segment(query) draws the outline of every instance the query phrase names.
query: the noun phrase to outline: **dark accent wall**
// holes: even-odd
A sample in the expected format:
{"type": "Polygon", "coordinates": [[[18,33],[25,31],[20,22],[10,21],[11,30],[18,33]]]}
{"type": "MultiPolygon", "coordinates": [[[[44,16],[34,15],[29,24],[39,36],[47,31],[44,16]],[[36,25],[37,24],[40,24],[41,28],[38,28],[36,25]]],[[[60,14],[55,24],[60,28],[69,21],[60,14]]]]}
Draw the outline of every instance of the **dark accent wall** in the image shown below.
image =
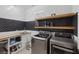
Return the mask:
{"type": "Polygon", "coordinates": [[[26,21],[25,29],[28,30],[36,30],[35,27],[35,21],[28,21],[27,23],[26,21]]]}
{"type": "Polygon", "coordinates": [[[24,22],[23,21],[19,21],[8,19],[0,18],[0,32],[11,31],[19,30],[23,30],[24,28],[24,22]]]}

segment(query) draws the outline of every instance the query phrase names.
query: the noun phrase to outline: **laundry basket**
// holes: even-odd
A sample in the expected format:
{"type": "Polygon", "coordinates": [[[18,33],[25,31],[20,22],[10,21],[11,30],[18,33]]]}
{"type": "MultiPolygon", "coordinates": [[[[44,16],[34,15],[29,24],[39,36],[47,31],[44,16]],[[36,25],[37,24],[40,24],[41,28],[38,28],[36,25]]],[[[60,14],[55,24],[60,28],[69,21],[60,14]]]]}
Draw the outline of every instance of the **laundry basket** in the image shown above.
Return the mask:
{"type": "Polygon", "coordinates": [[[0,41],[0,54],[6,54],[7,52],[6,45],[7,47],[7,40],[2,40],[4,41],[0,41]]]}

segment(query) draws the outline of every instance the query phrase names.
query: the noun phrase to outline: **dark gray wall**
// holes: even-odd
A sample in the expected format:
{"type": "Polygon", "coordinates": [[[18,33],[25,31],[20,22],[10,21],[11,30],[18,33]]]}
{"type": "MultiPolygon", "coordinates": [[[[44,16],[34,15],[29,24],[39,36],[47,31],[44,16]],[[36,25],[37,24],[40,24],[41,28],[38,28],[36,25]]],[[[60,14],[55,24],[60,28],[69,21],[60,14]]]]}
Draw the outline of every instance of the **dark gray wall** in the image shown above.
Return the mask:
{"type": "Polygon", "coordinates": [[[30,22],[26,22],[25,29],[28,30],[36,30],[35,27],[35,21],[28,21],[30,22]]]}
{"type": "Polygon", "coordinates": [[[24,28],[24,22],[20,21],[12,20],[8,19],[0,18],[0,32],[11,31],[19,30],[23,30],[24,28]]]}

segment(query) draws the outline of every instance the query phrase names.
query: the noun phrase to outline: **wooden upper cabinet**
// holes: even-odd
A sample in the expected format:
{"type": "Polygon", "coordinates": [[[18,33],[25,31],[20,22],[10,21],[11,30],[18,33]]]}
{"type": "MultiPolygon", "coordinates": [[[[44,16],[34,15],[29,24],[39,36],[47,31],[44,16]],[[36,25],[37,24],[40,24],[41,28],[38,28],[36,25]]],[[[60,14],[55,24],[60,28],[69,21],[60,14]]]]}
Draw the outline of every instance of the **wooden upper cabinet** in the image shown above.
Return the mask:
{"type": "Polygon", "coordinates": [[[71,17],[77,14],[75,13],[65,13],[67,14],[62,14],[53,16],[49,16],[45,17],[36,18],[36,20],[40,20],[51,19],[56,19],[60,18],[71,17]]]}

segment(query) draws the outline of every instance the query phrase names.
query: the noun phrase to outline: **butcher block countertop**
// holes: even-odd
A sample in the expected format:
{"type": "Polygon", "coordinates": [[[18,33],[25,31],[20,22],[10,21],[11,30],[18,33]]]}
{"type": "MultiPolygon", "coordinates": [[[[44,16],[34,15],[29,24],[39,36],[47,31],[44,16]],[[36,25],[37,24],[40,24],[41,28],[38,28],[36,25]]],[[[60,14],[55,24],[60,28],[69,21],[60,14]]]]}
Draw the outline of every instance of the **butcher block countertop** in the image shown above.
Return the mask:
{"type": "Polygon", "coordinates": [[[12,31],[8,32],[1,32],[0,35],[0,41],[5,40],[9,39],[8,38],[20,36],[27,34],[30,34],[30,32],[22,31],[12,31]]]}

